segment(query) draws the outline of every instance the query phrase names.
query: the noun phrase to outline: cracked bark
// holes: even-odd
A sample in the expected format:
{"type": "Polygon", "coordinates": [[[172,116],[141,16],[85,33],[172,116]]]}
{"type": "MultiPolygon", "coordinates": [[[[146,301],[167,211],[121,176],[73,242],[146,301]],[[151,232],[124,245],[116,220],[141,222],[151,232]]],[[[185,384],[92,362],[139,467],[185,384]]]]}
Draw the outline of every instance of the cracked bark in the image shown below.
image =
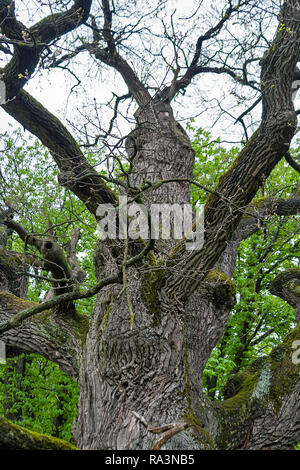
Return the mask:
{"type": "MultiPolygon", "coordinates": [[[[294,70],[300,53],[299,12],[296,0],[285,0],[281,15],[285,18],[286,28],[279,27],[272,46],[262,61],[263,107],[262,122],[231,168],[220,181],[216,191],[224,197],[211,196],[206,206],[205,216],[207,232],[203,249],[194,253],[186,253],[181,245],[171,252],[172,245],[165,244],[128,267],[126,289],[121,284],[105,285],[98,294],[94,310],[89,320],[81,316],[70,316],[52,311],[43,312],[25,320],[21,326],[6,331],[1,338],[10,346],[39,353],[59,364],[62,369],[76,378],[80,386],[79,414],[74,435],[79,449],[148,449],[161,444],[150,430],[166,428],[175,422],[174,428],[163,442],[162,449],[240,449],[291,448],[300,438],[298,395],[299,389],[299,365],[292,362],[293,342],[299,339],[299,327],[268,357],[260,360],[236,376],[224,403],[213,403],[203,396],[201,384],[202,372],[212,350],[224,332],[234,301],[234,288],[230,279],[239,241],[255,228],[256,221],[242,221],[243,209],[249,205],[259,186],[287,151],[296,127],[296,120],[291,95],[294,70]],[[222,256],[229,276],[213,269],[222,256]],[[137,416],[142,416],[149,427],[143,424],[137,416]],[[231,240],[232,248],[226,248],[231,240]]],[[[139,106],[136,116],[137,126],[127,141],[128,153],[133,162],[132,184],[137,185],[144,181],[179,176],[191,177],[194,155],[186,135],[174,120],[170,104],[153,100],[118,55],[114,60],[96,49],[94,53],[97,58],[116,68],[123,76],[139,106]]],[[[114,195],[104,186],[100,176],[89,167],[72,137],[53,116],[25,92],[19,91],[15,100],[5,104],[4,109],[38,137],[47,145],[62,173],[60,183],[70,187],[94,215],[99,202],[116,202],[114,195]]],[[[176,182],[164,185],[160,191],[149,193],[147,202],[189,202],[189,184],[176,182]]],[[[116,261],[110,244],[99,244],[95,251],[95,266],[99,280],[106,273],[116,273],[116,261]]],[[[0,293],[0,320],[7,319],[27,306],[10,293],[0,293]]]]}

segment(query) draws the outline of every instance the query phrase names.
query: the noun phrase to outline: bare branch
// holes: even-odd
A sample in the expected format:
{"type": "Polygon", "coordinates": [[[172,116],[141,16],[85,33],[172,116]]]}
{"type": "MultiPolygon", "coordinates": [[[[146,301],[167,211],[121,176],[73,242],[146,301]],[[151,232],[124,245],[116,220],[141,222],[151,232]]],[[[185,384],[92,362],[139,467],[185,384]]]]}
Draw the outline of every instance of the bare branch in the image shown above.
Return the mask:
{"type": "Polygon", "coordinates": [[[299,288],[300,284],[300,268],[294,268],[278,274],[272,282],[270,289],[271,293],[281,298],[287,302],[293,307],[295,308],[295,313],[297,322],[300,322],[300,292],[299,288]]]}

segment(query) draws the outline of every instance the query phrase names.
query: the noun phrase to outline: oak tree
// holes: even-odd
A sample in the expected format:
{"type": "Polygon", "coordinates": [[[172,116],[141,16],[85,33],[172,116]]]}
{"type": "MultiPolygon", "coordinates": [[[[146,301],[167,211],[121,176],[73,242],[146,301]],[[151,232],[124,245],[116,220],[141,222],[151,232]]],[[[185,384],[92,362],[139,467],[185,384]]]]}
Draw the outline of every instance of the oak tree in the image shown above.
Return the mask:
{"type": "MultiPolygon", "coordinates": [[[[22,223],[15,206],[8,197],[1,213],[0,304],[0,333],[10,355],[35,352],[52,361],[78,382],[80,393],[74,439],[79,449],[291,449],[299,440],[299,366],[294,347],[300,339],[299,327],[293,330],[276,349],[233,376],[226,387],[225,400],[212,400],[203,390],[202,375],[212,351],[224,335],[236,298],[232,280],[240,243],[259,231],[269,216],[285,217],[299,214],[300,200],[296,182],[289,198],[266,195],[258,201],[253,200],[265,186],[273,170],[284,157],[298,175],[299,166],[289,149],[297,128],[297,111],[293,105],[300,75],[297,66],[300,50],[300,0],[270,1],[261,6],[252,0],[223,1],[209,9],[206,2],[194,2],[195,8],[180,17],[168,2],[156,2],[151,8],[142,1],[102,0],[50,1],[37,12],[34,1],[28,3],[31,24],[23,24],[18,13],[18,2],[0,0],[1,48],[4,64],[1,71],[2,108],[46,147],[58,170],[57,183],[74,195],[84,208],[80,219],[99,221],[98,207],[106,203],[120,213],[121,196],[142,205],[151,223],[151,204],[191,204],[191,188],[197,187],[206,192],[204,212],[204,243],[200,249],[188,250],[185,241],[122,238],[99,240],[94,245],[94,283],[84,287],[85,272],[75,254],[80,234],[76,228],[67,243],[60,243],[52,226],[44,234],[22,223]],[[201,174],[194,178],[195,154],[188,134],[178,120],[174,109],[184,106],[189,90],[204,110],[214,104],[201,95],[201,78],[214,75],[225,77],[233,83],[231,93],[245,108],[235,118],[242,128],[244,142],[233,162],[212,188],[202,183],[201,174]],[[107,70],[117,83],[120,76],[127,91],[122,95],[114,93],[114,101],[101,108],[95,101],[71,123],[63,123],[24,89],[34,75],[48,69],[62,68],[76,78],[79,65],[86,68],[86,80],[100,80],[107,70]],[[28,279],[34,273],[52,284],[47,296],[38,302],[27,301],[28,279]],[[17,234],[24,246],[24,253],[11,251],[8,238],[11,233],[17,234]],[[95,298],[93,311],[88,316],[80,307],[79,299],[95,298]],[[126,116],[129,129],[123,132],[116,122],[126,116]],[[89,75],[90,63],[104,74],[89,75]],[[257,119],[257,106],[262,106],[257,119]]],[[[69,448],[69,444],[27,432],[0,418],[0,447],[5,448],[69,448]]],[[[299,268],[281,271],[271,282],[270,291],[295,308],[295,320],[299,321],[299,268]]],[[[230,114],[219,99],[219,109],[230,114]]]]}

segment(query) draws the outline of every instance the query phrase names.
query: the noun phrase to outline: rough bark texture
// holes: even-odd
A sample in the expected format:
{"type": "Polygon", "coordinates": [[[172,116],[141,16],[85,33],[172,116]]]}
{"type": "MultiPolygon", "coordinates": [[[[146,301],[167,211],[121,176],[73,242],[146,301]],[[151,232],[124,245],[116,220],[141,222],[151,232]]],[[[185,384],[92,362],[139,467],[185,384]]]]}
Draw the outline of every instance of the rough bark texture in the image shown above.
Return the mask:
{"type": "MultiPolygon", "coordinates": [[[[228,386],[227,399],[219,403],[210,402],[202,393],[201,379],[203,370],[212,350],[224,332],[235,300],[235,289],[231,280],[240,241],[257,230],[256,218],[242,219],[243,211],[251,202],[260,185],[287,151],[296,128],[296,117],[291,97],[293,74],[300,53],[299,6],[297,0],[286,0],[283,6],[280,20],[285,22],[286,28],[279,27],[272,46],[262,61],[262,88],[263,112],[261,124],[228,172],[224,174],[205,208],[205,241],[202,250],[189,252],[183,243],[157,243],[155,248],[123,271],[123,286],[118,275],[120,257],[127,244],[119,245],[117,255],[112,242],[98,243],[95,250],[95,268],[98,280],[115,274],[117,278],[111,286],[108,281],[97,295],[96,305],[89,320],[73,311],[68,303],[61,303],[60,308],[41,312],[4,332],[1,338],[7,345],[21,350],[38,352],[56,363],[78,381],[80,388],[79,413],[73,436],[79,449],[149,449],[153,448],[174,449],[291,449],[300,438],[299,365],[293,362],[293,342],[300,338],[299,327],[268,357],[260,359],[247,370],[237,375],[228,386]],[[159,431],[164,437],[158,442],[159,431]]],[[[150,192],[152,181],[192,177],[194,154],[186,134],[175,120],[169,102],[152,99],[130,68],[116,52],[110,32],[108,1],[104,1],[105,33],[109,48],[101,50],[94,45],[89,50],[98,59],[112,66],[121,73],[138,105],[136,116],[137,126],[127,140],[128,155],[132,165],[128,195],[148,184],[149,192],[141,192],[140,199],[148,206],[152,202],[184,204],[190,201],[190,188],[188,182],[168,182],[150,192]]],[[[61,172],[60,183],[70,188],[94,215],[99,202],[118,203],[115,195],[103,184],[103,180],[87,163],[73,138],[56,119],[25,92],[19,91],[15,100],[4,104],[4,109],[38,137],[48,146],[61,172]]],[[[0,292],[0,318],[3,322],[30,305],[20,298],[25,294],[23,287],[17,292],[10,271],[5,268],[5,250],[0,264],[2,289],[10,292],[0,292]]],[[[59,18],[58,28],[48,31],[41,22],[33,30],[46,42],[53,39],[54,33],[64,34],[74,25],[68,12],[59,18]]],[[[20,431],[8,442],[4,437],[7,422],[0,421],[0,435],[3,445],[26,448],[28,439],[33,447],[32,439],[25,436],[22,444],[19,439],[20,431]]],[[[275,287],[287,301],[287,293],[278,281],[275,287]]],[[[289,213],[295,213],[300,209],[296,203],[285,209],[289,213]]],[[[74,2],[73,15],[84,2],[74,2]]],[[[141,248],[135,243],[133,253],[141,248]]],[[[299,308],[294,295],[293,306],[299,308]]],[[[10,67],[4,73],[10,75],[10,67]]]]}

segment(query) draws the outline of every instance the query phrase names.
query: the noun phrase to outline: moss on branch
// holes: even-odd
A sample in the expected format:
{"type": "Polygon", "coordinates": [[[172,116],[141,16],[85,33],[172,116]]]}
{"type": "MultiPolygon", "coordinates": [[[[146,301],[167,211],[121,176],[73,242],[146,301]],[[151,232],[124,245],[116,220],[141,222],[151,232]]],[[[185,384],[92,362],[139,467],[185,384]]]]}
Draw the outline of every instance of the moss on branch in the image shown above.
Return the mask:
{"type": "Polygon", "coordinates": [[[76,447],[65,441],[34,432],[13,423],[0,415],[0,450],[77,450],[76,447]]]}
{"type": "Polygon", "coordinates": [[[229,380],[225,392],[225,401],[214,403],[213,407],[216,414],[219,425],[218,435],[216,444],[219,449],[230,449],[234,443],[238,446],[240,442],[240,436],[244,434],[249,422],[263,416],[267,409],[272,410],[275,419],[282,411],[286,403],[286,399],[291,395],[300,377],[300,358],[297,360],[297,353],[295,349],[296,342],[300,340],[300,324],[285,338],[283,343],[274,349],[269,356],[265,356],[254,361],[251,366],[237,374],[229,380]]]}

